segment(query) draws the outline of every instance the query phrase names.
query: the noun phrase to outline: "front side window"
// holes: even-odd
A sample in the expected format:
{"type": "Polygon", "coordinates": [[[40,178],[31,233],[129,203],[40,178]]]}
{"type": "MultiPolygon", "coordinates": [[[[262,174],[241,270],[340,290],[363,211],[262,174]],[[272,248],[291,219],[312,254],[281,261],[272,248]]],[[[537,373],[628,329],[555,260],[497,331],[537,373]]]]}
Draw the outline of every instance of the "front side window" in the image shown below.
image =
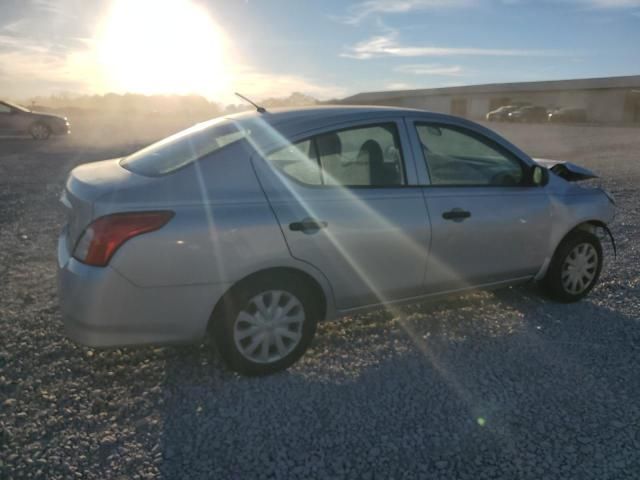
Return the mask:
{"type": "Polygon", "coordinates": [[[8,106],[4,104],[0,103],[0,113],[9,113],[11,112],[11,108],[8,106]]]}
{"type": "Polygon", "coordinates": [[[489,140],[467,131],[452,127],[427,124],[417,124],[416,127],[428,167],[432,185],[441,186],[515,186],[523,184],[524,178],[524,171],[521,162],[514,156],[496,146],[489,140]]]}
{"type": "Polygon", "coordinates": [[[225,119],[215,119],[194,126],[151,145],[127,157],[120,162],[121,166],[135,173],[147,176],[157,176],[170,173],[226,146],[242,139],[249,135],[249,131],[241,127],[233,121],[225,119]]]}
{"type": "Polygon", "coordinates": [[[382,187],[405,185],[401,149],[396,126],[392,123],[386,123],[336,131],[319,135],[280,150],[269,155],[266,159],[280,171],[305,184],[316,185],[358,187],[382,187]]]}

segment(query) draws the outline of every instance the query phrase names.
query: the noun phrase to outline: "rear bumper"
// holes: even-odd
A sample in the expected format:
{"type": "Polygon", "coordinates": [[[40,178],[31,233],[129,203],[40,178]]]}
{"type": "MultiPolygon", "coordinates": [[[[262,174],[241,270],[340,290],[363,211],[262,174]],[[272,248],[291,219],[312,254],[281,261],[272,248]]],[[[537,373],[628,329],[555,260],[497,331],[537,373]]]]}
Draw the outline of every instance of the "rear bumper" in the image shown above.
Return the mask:
{"type": "Polygon", "coordinates": [[[148,288],[135,285],[111,267],[94,267],[83,264],[69,256],[65,231],[58,240],[58,294],[66,333],[72,339],[81,344],[94,347],[114,347],[145,344],[180,343],[198,341],[204,336],[209,318],[217,301],[226,291],[227,286],[222,284],[156,287],[148,288]]]}

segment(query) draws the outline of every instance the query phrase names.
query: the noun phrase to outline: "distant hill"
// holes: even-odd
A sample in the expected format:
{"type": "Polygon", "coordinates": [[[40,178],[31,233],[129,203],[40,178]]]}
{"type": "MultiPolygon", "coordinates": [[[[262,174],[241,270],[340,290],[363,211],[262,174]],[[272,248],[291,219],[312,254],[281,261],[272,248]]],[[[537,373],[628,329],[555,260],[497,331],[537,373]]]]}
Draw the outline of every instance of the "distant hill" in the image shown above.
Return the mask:
{"type": "MultiPolygon", "coordinates": [[[[45,97],[34,97],[25,102],[18,102],[33,110],[55,113],[66,116],[71,124],[71,134],[68,141],[83,145],[99,146],[112,144],[131,145],[132,151],[138,147],[152,142],[200,122],[223,115],[254,109],[250,104],[242,103],[224,106],[197,95],[158,95],[118,94],[110,93],[103,95],[82,95],[64,94],[45,97]]],[[[315,98],[299,93],[293,93],[286,97],[270,98],[258,102],[268,108],[314,105],[319,103],[315,98]]]]}
{"type": "MultiPolygon", "coordinates": [[[[183,116],[211,118],[226,113],[232,113],[252,109],[250,105],[243,103],[224,106],[219,103],[207,100],[205,97],[197,95],[163,95],[121,94],[109,93],[102,95],[82,95],[66,94],[52,95],[47,97],[39,96],[30,98],[22,104],[34,110],[67,112],[68,114],[91,111],[106,113],[143,114],[179,114],[183,116]]],[[[315,98],[295,91],[287,97],[276,97],[268,98],[258,102],[261,106],[270,107],[290,107],[314,105],[320,103],[315,98]]]]}

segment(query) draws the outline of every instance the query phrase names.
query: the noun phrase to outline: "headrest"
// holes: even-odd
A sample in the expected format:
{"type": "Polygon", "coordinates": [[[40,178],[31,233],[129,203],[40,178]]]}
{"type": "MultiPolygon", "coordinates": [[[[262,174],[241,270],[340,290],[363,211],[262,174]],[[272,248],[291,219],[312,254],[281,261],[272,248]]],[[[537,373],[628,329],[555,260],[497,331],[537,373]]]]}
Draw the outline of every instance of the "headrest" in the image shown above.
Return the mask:
{"type": "Polygon", "coordinates": [[[327,134],[321,135],[316,138],[318,153],[321,156],[338,155],[342,155],[342,148],[341,141],[339,137],[336,133],[329,133],[327,134]]]}
{"type": "Polygon", "coordinates": [[[364,155],[368,155],[368,162],[371,164],[378,164],[383,163],[384,157],[382,149],[380,145],[377,141],[371,139],[364,142],[359,151],[358,158],[364,155]]]}

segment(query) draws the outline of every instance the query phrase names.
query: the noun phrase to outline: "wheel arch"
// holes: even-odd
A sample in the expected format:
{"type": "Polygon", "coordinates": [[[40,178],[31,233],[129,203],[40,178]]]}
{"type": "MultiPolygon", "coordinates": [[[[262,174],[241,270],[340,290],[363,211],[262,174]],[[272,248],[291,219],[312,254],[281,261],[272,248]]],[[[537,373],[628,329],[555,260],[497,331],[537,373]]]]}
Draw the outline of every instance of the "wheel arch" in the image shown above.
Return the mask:
{"type": "Polygon", "coordinates": [[[237,281],[229,287],[216,303],[208,321],[207,330],[210,332],[216,320],[225,315],[224,311],[226,303],[237,290],[250,283],[257,282],[267,282],[279,278],[294,278],[308,286],[318,297],[317,307],[320,308],[319,317],[321,321],[334,314],[335,311],[333,306],[331,293],[325,285],[308,272],[294,267],[271,267],[254,272],[237,281]]]}
{"type": "Polygon", "coordinates": [[[609,234],[615,252],[615,242],[611,233],[606,223],[601,220],[596,218],[582,220],[565,231],[560,235],[558,239],[553,241],[553,246],[548,257],[541,268],[538,272],[535,277],[536,280],[540,280],[546,275],[552,259],[561,244],[568,236],[577,231],[585,231],[594,235],[595,235],[598,228],[603,228],[609,234]]]}

